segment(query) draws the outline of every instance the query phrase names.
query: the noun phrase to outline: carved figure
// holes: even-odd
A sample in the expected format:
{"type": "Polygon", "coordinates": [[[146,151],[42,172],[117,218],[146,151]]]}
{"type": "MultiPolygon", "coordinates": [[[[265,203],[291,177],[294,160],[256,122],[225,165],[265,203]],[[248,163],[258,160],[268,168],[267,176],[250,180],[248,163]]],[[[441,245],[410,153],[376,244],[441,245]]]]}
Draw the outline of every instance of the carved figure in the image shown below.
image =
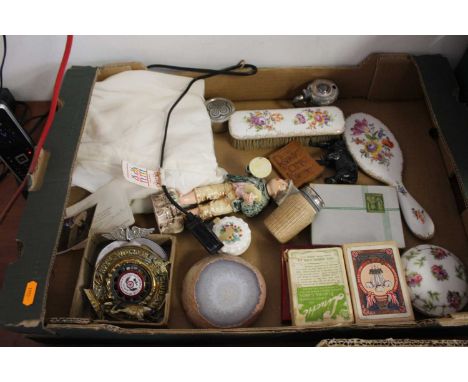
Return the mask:
{"type": "Polygon", "coordinates": [[[331,184],[355,184],[358,177],[358,167],[348,151],[345,142],[341,140],[329,142],[319,144],[318,146],[326,150],[326,154],[317,162],[329,168],[335,168],[336,172],[334,176],[325,178],[325,182],[331,184]]]}

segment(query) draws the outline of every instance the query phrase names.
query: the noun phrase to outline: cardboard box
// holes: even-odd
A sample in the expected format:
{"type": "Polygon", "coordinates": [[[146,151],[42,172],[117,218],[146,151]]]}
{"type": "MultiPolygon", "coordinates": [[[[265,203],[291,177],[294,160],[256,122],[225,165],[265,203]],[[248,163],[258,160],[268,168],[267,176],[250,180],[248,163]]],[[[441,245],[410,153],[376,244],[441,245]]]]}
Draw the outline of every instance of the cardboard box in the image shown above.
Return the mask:
{"type": "MultiPolygon", "coordinates": [[[[468,311],[443,319],[426,319],[419,315],[416,322],[397,326],[387,325],[351,326],[347,328],[299,328],[281,323],[280,245],[272,239],[262,222],[275,206],[270,205],[261,215],[248,220],[253,232],[252,245],[242,257],[261,270],[267,284],[268,294],[264,311],[252,327],[226,330],[201,330],[193,328],[187,319],[182,308],[180,295],[183,278],[191,266],[207,254],[187,231],[177,236],[177,254],[173,267],[173,285],[168,328],[128,327],[111,323],[97,322],[87,317],[72,317],[76,302],[74,296],[84,252],[75,251],[63,256],[56,256],[56,248],[65,208],[87,195],[82,189],[70,189],[71,173],[94,82],[123,70],[142,69],[140,64],[129,64],[110,68],[74,67],[67,71],[61,94],[63,105],[58,112],[46,144],[51,156],[42,188],[29,197],[18,235],[18,260],[8,267],[0,295],[0,320],[4,327],[36,337],[102,340],[125,340],[167,343],[195,340],[212,341],[256,340],[272,341],[289,339],[314,341],[324,338],[349,336],[370,338],[376,337],[453,335],[468,327],[468,311]]],[[[462,148],[466,141],[467,112],[455,98],[456,83],[447,61],[440,56],[413,57],[403,54],[373,54],[357,66],[329,68],[281,68],[261,69],[254,77],[215,77],[206,81],[206,98],[223,97],[233,100],[237,110],[260,108],[285,108],[293,106],[290,101],[314,78],[328,78],[336,82],[340,89],[340,99],[335,103],[347,115],[360,111],[374,115],[391,129],[400,144],[405,158],[404,179],[406,186],[432,217],[436,226],[435,237],[429,242],[445,247],[468,263],[468,239],[464,222],[468,222],[467,202],[468,158],[462,148]],[[427,133],[432,129],[438,132],[438,140],[427,133]]],[[[268,156],[273,150],[238,151],[229,144],[228,134],[215,134],[215,148],[219,164],[229,172],[242,174],[249,160],[257,156],[268,156]]],[[[136,216],[137,225],[151,228],[155,223],[153,215],[136,216]]],[[[308,227],[291,244],[308,245],[310,233],[308,227]]],[[[421,244],[404,226],[406,248],[421,244]]],[[[358,183],[371,185],[379,183],[360,172],[358,183]]],[[[310,148],[311,155],[319,155],[318,149],[310,148]]],[[[330,176],[331,171],[326,170],[322,177],[330,176]]]]}

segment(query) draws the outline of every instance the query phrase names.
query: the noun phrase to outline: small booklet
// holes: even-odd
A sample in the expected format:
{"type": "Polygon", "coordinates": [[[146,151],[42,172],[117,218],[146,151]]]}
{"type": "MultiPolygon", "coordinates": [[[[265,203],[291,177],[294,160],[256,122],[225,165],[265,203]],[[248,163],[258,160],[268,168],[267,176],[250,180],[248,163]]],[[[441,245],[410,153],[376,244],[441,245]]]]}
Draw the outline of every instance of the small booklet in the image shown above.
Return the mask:
{"type": "Polygon", "coordinates": [[[347,324],[354,322],[354,317],[344,262],[342,249],[338,247],[332,248],[300,249],[287,249],[284,254],[287,265],[292,323],[296,326],[321,326],[347,324]]]}

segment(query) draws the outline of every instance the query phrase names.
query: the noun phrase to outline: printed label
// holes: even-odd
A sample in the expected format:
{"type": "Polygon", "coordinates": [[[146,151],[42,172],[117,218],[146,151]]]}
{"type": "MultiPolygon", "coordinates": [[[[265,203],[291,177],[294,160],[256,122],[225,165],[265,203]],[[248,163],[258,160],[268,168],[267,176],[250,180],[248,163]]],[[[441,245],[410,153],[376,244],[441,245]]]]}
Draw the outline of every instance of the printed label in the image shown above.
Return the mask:
{"type": "Polygon", "coordinates": [[[22,303],[26,306],[29,306],[33,304],[37,287],[37,282],[35,281],[29,281],[26,285],[22,303]]]}
{"type": "Polygon", "coordinates": [[[127,296],[131,297],[137,295],[142,291],[143,287],[143,280],[139,274],[132,272],[128,272],[121,275],[121,276],[118,282],[119,288],[122,293],[127,296]]]}
{"type": "Polygon", "coordinates": [[[342,285],[322,285],[324,286],[302,287],[297,289],[297,294],[300,313],[305,316],[305,322],[312,322],[327,319],[336,319],[340,317],[344,319],[349,319],[349,308],[347,304],[344,286],[342,285]]]}
{"type": "Polygon", "coordinates": [[[122,168],[123,174],[126,180],[130,182],[146,188],[161,189],[162,182],[161,179],[161,173],[160,169],[156,170],[150,170],[130,163],[122,160],[122,168]]]}

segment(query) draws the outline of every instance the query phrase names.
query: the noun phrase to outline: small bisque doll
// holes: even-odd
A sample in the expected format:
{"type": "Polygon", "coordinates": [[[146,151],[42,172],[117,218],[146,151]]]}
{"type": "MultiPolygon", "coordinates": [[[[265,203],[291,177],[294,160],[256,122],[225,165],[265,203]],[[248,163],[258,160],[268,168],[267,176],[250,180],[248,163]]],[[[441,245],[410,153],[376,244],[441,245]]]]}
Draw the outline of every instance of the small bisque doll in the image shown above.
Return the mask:
{"type": "Polygon", "coordinates": [[[270,199],[275,197],[280,192],[284,192],[288,187],[288,182],[279,178],[271,179],[266,185],[265,180],[253,177],[232,175],[226,175],[224,183],[198,187],[187,194],[180,196],[179,203],[186,206],[198,205],[189,211],[206,221],[214,217],[238,212],[242,212],[245,216],[250,217],[258,215],[267,205],[270,199]]]}

